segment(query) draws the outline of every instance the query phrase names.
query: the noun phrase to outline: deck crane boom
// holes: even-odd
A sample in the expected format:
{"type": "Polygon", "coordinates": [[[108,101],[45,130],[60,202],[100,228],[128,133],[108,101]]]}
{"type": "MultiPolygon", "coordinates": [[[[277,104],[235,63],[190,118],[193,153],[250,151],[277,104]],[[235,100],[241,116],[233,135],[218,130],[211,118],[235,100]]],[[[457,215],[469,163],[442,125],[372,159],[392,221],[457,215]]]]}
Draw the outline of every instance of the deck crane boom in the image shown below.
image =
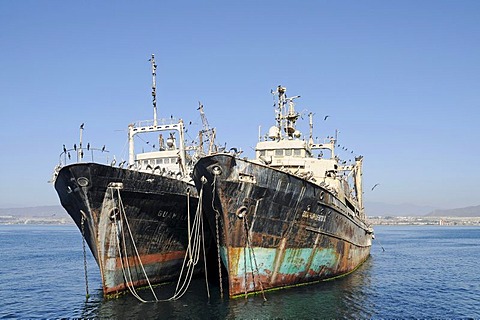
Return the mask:
{"type": "Polygon", "coordinates": [[[202,121],[203,128],[199,133],[199,153],[203,156],[207,154],[211,154],[218,151],[216,147],[215,142],[216,133],[215,128],[210,128],[208,121],[203,109],[203,106],[199,100],[199,105],[198,110],[199,110],[202,121]],[[203,147],[203,142],[204,144],[203,138],[204,134],[206,137],[208,142],[208,146],[207,153],[204,152],[203,147]]]}

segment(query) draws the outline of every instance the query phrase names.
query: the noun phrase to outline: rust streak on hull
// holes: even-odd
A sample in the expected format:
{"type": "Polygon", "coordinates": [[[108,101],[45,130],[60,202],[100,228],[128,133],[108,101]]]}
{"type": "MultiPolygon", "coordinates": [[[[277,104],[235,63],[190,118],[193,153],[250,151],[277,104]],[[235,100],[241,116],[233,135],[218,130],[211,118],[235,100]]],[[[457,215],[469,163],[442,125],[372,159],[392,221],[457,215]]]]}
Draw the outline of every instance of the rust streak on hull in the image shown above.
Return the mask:
{"type": "MultiPolygon", "coordinates": [[[[144,266],[153,264],[171,261],[179,261],[183,262],[185,255],[185,251],[177,251],[173,252],[169,252],[161,254],[160,253],[156,254],[152,254],[144,255],[140,256],[141,262],[144,266]]],[[[137,257],[130,257],[127,259],[122,259],[118,257],[116,259],[116,267],[121,268],[123,263],[124,264],[128,263],[131,266],[139,266],[140,262],[137,257]]]]}

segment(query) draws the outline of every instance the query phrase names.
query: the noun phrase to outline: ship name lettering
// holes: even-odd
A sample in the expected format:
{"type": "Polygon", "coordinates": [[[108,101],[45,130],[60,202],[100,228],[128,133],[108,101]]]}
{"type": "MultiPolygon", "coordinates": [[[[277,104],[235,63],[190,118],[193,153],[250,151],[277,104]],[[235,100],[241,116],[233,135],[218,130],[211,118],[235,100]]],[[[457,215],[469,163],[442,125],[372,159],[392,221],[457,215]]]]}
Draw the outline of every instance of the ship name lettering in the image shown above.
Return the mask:
{"type": "Polygon", "coordinates": [[[325,220],[325,216],[323,215],[318,214],[307,211],[303,211],[302,217],[317,221],[324,222],[325,220]]]}
{"type": "Polygon", "coordinates": [[[171,215],[171,213],[167,211],[161,210],[159,210],[157,215],[159,216],[157,217],[161,217],[165,218],[170,215],[171,215]]]}
{"type": "Polygon", "coordinates": [[[159,210],[157,214],[158,217],[167,218],[178,220],[185,220],[188,218],[181,216],[180,216],[175,212],[171,212],[163,210],[159,210]]]}

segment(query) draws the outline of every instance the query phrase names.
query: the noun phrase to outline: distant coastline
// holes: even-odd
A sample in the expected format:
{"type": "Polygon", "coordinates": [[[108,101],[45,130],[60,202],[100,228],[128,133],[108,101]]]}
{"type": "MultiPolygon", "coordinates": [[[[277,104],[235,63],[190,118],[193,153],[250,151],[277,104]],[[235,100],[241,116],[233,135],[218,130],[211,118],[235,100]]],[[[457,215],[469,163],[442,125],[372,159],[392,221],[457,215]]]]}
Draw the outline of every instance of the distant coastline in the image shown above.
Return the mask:
{"type": "Polygon", "coordinates": [[[429,225],[452,226],[480,226],[480,217],[443,217],[424,216],[420,217],[416,216],[412,217],[404,217],[388,216],[384,217],[380,216],[375,217],[368,217],[368,222],[373,225],[429,225]]]}
{"type": "Polygon", "coordinates": [[[53,219],[33,217],[29,218],[27,217],[21,218],[17,218],[9,216],[0,216],[0,225],[19,225],[23,224],[40,225],[71,225],[73,224],[73,220],[63,219],[53,219]]]}
{"type": "MultiPolygon", "coordinates": [[[[402,215],[398,214],[387,214],[385,209],[384,214],[369,215],[368,219],[369,223],[373,225],[433,225],[456,226],[480,226],[480,206],[448,210],[436,210],[423,215],[416,214],[416,212],[406,213],[402,215]]],[[[25,208],[0,208],[0,225],[23,224],[60,225],[75,224],[61,205],[54,205],[52,206],[24,207],[25,208]]]]}
{"type": "Polygon", "coordinates": [[[45,225],[54,225],[73,224],[74,222],[61,206],[58,205],[54,206],[40,206],[36,207],[14,208],[0,208],[0,225],[38,224],[45,225]]]}

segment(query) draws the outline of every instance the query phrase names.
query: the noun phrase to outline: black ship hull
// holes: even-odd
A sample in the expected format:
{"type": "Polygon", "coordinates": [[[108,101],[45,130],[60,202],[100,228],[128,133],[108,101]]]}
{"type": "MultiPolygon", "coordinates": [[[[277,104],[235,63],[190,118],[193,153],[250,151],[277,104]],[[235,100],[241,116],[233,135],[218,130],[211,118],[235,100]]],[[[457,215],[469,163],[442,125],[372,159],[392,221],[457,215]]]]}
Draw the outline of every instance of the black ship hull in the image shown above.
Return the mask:
{"type": "Polygon", "coordinates": [[[260,291],[313,282],[345,275],[354,270],[369,257],[373,232],[349,203],[336,197],[332,192],[292,174],[250,161],[239,159],[226,154],[203,157],[196,163],[194,171],[194,180],[198,190],[203,189],[203,208],[213,230],[219,229],[218,245],[221,258],[228,272],[229,295],[232,297],[260,291]]]}
{"type": "Polygon", "coordinates": [[[193,218],[198,202],[198,196],[193,184],[175,178],[93,163],[78,163],[63,167],[58,173],[55,183],[55,188],[59,196],[61,203],[81,231],[99,267],[103,283],[104,295],[109,296],[133,288],[145,286],[149,283],[154,284],[178,280],[188,243],[188,228],[187,224],[189,213],[193,218]]]}

